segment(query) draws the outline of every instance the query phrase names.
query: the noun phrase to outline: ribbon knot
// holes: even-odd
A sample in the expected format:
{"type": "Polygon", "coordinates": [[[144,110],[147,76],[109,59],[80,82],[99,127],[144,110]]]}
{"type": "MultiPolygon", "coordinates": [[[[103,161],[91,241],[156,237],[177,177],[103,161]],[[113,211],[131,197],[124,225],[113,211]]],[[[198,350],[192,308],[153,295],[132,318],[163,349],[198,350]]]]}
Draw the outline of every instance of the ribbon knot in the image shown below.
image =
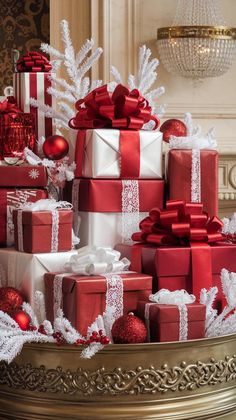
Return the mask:
{"type": "Polygon", "coordinates": [[[130,261],[126,258],[120,259],[120,252],[116,251],[111,248],[85,246],[85,247],[79,249],[77,254],[71,256],[70,261],[66,265],[66,270],[79,275],[85,275],[89,276],[94,275],[99,275],[109,273],[118,273],[123,271],[127,271],[130,265],[130,261]]]}
{"type": "Polygon", "coordinates": [[[158,128],[160,123],[157,117],[151,115],[151,108],[147,100],[141,95],[137,89],[131,90],[120,84],[116,86],[116,87],[113,93],[108,92],[108,87],[105,85],[95,89],[84,98],[76,102],[76,106],[77,112],[76,116],[69,121],[69,126],[74,129],[103,128],[113,128],[138,130],[142,128],[143,125],[151,120],[155,122],[154,129],[158,128]]]}
{"type": "Polygon", "coordinates": [[[172,200],[167,202],[166,209],[162,210],[155,208],[150,211],[149,216],[144,219],[140,222],[140,232],[137,232],[132,235],[132,240],[140,242],[146,242],[153,243],[157,245],[166,245],[183,244],[191,242],[206,242],[211,243],[222,240],[223,236],[220,231],[223,225],[222,221],[216,216],[210,218],[206,212],[203,212],[203,205],[200,203],[186,203],[183,201],[172,200]]]}
{"type": "Polygon", "coordinates": [[[16,67],[18,72],[49,72],[52,68],[52,66],[46,56],[38,52],[32,51],[34,52],[28,52],[19,58],[17,62],[16,67]]]}

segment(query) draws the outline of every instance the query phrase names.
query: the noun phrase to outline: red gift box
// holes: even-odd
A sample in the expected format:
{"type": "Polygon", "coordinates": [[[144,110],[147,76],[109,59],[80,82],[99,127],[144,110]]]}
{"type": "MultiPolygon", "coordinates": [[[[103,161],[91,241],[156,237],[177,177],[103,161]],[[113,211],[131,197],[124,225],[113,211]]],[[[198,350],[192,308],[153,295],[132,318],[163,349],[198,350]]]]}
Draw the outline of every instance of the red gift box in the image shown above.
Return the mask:
{"type": "Polygon", "coordinates": [[[12,246],[14,243],[14,226],[12,216],[13,209],[15,209],[24,203],[29,202],[35,202],[41,199],[47,198],[47,191],[43,189],[27,189],[5,188],[1,188],[0,191],[0,246],[12,246]]]}
{"type": "Polygon", "coordinates": [[[216,306],[220,307],[223,299],[223,293],[221,285],[220,273],[223,268],[227,268],[230,271],[236,271],[236,245],[225,243],[219,243],[209,246],[210,260],[208,262],[205,253],[201,261],[194,261],[191,248],[187,246],[179,247],[167,246],[157,247],[150,245],[139,244],[137,245],[119,244],[114,248],[121,252],[121,257],[126,257],[131,260],[131,269],[138,270],[153,276],[153,290],[154,292],[163,288],[167,289],[171,291],[182,289],[199,296],[200,289],[204,287],[208,289],[213,286],[217,286],[219,291],[216,302],[216,306]],[[200,279],[200,272],[204,271],[204,264],[207,264],[209,270],[206,269],[203,279],[200,279]],[[193,277],[193,270],[194,262],[196,271],[193,277]]]}
{"type": "MultiPolygon", "coordinates": [[[[178,306],[172,305],[156,304],[154,303],[149,306],[149,319],[145,322],[149,324],[150,340],[152,342],[164,342],[179,341],[179,336],[180,316],[178,306]]],[[[190,340],[204,338],[205,336],[205,327],[206,309],[205,305],[195,303],[186,305],[188,314],[188,334],[187,339],[190,340]]],[[[145,321],[145,307],[147,303],[142,301],[138,303],[137,315],[145,321]]]]}
{"type": "Polygon", "coordinates": [[[46,138],[53,134],[53,129],[52,118],[48,118],[37,108],[33,107],[30,103],[30,97],[38,100],[44,105],[53,106],[54,102],[54,98],[47,91],[49,87],[51,87],[52,83],[50,79],[50,72],[28,72],[13,73],[13,84],[15,96],[17,104],[24,112],[28,112],[34,116],[35,120],[36,136],[38,140],[42,135],[46,138]]]}
{"type": "MultiPolygon", "coordinates": [[[[62,285],[63,299],[63,311],[65,315],[76,329],[83,335],[87,335],[87,329],[100,313],[102,315],[105,309],[107,285],[105,277],[101,276],[78,276],[72,274],[64,276],[62,285]]],[[[152,278],[146,275],[137,273],[125,273],[120,275],[123,280],[124,294],[123,298],[124,306],[124,314],[137,309],[138,300],[147,300],[151,292],[152,284],[152,278]]],[[[53,321],[53,289],[55,273],[47,273],[45,276],[45,295],[47,319],[53,321]]]]}
{"type": "MultiPolygon", "coordinates": [[[[192,150],[180,150],[174,149],[169,151],[168,158],[168,177],[169,199],[174,200],[184,200],[187,202],[191,202],[191,180],[192,158],[192,150]]],[[[203,204],[203,208],[210,216],[214,216],[218,214],[218,152],[214,150],[200,150],[200,162],[201,172],[200,176],[201,182],[201,201],[203,204]]]]}
{"type": "MultiPolygon", "coordinates": [[[[92,212],[106,212],[111,213],[122,212],[122,180],[108,180],[86,179],[80,179],[78,187],[79,188],[78,207],[79,211],[92,212]]],[[[139,192],[139,212],[147,212],[153,207],[163,207],[164,181],[162,180],[138,180],[139,192]]]]}
{"type": "Polygon", "coordinates": [[[17,250],[32,253],[43,253],[52,252],[69,251],[72,247],[72,224],[73,212],[69,210],[58,209],[58,213],[59,221],[57,237],[57,249],[52,249],[52,211],[31,211],[13,210],[14,233],[15,237],[15,246],[17,250]],[[20,245],[18,223],[18,211],[22,212],[22,225],[23,245],[23,249],[20,249],[20,245]]]}
{"type": "Polygon", "coordinates": [[[0,187],[47,187],[47,175],[46,168],[42,166],[24,165],[17,166],[5,165],[0,165],[0,187]]]}

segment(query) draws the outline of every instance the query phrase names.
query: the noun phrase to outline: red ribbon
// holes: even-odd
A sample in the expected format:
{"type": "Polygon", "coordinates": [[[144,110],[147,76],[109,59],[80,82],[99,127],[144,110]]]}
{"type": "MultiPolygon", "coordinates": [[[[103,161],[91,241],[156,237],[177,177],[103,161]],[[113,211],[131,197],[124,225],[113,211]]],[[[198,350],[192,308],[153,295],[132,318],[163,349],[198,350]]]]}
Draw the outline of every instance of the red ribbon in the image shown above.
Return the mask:
{"type": "Polygon", "coordinates": [[[116,87],[113,93],[108,92],[108,87],[105,85],[95,89],[84,98],[76,102],[76,108],[78,111],[75,117],[69,121],[69,126],[74,129],[103,128],[111,128],[137,130],[141,129],[143,125],[151,120],[155,122],[154,129],[158,128],[160,122],[157,117],[151,115],[151,108],[147,100],[143,97],[142,97],[137,89],[130,90],[126,87],[120,84],[116,86],[116,87]]]}
{"type": "Polygon", "coordinates": [[[224,239],[220,231],[223,225],[222,221],[216,216],[210,218],[206,212],[203,212],[203,207],[202,203],[186,203],[180,200],[171,200],[167,202],[165,211],[158,208],[152,209],[147,217],[140,222],[140,227],[141,231],[133,234],[132,237],[133,241],[152,243],[158,245],[171,245],[195,242],[202,242],[213,243],[224,239]]]}
{"type": "Polygon", "coordinates": [[[0,114],[11,114],[15,113],[17,114],[22,112],[16,105],[12,100],[10,101],[7,99],[6,99],[1,102],[0,103],[0,114]]]}
{"type": "Polygon", "coordinates": [[[49,72],[52,68],[52,66],[46,56],[38,52],[32,51],[34,52],[28,52],[19,58],[16,65],[16,68],[18,72],[49,72]]]}

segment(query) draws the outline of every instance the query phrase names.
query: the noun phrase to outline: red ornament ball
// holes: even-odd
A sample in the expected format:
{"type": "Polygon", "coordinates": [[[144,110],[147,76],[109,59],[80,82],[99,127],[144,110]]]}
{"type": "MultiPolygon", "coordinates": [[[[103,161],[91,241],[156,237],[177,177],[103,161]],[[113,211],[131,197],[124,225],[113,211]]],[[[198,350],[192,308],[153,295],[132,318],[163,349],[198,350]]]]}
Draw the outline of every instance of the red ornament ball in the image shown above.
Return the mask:
{"type": "Polygon", "coordinates": [[[43,146],[43,152],[45,156],[49,159],[53,160],[57,160],[61,159],[67,155],[69,151],[69,145],[67,141],[64,137],[58,135],[54,135],[49,137],[44,141],[43,146]]]}
{"type": "Polygon", "coordinates": [[[18,324],[23,331],[29,330],[31,319],[29,315],[22,310],[17,310],[11,314],[11,316],[18,324]]]}
{"type": "Polygon", "coordinates": [[[8,313],[12,311],[13,310],[18,309],[22,306],[24,299],[22,293],[20,292],[16,289],[12,287],[4,287],[0,288],[0,310],[1,310],[8,313]]]}
{"type": "Polygon", "coordinates": [[[172,135],[178,137],[183,137],[187,136],[187,128],[185,124],[180,120],[176,119],[170,119],[168,120],[167,120],[161,125],[160,130],[163,134],[163,140],[167,142],[169,142],[170,136],[172,135]]]}
{"type": "Polygon", "coordinates": [[[147,336],[147,332],[146,327],[142,320],[132,314],[127,314],[129,315],[124,315],[118,318],[114,323],[112,327],[112,336],[114,343],[119,344],[128,344],[141,343],[146,342],[147,336]]]}

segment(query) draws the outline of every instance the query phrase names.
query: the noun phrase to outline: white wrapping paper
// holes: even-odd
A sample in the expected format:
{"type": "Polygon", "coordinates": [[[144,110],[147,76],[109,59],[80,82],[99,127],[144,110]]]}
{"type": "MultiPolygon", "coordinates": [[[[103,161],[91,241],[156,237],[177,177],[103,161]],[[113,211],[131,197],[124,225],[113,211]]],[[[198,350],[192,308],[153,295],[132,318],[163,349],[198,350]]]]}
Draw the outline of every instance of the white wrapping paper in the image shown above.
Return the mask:
{"type": "MultiPolygon", "coordinates": [[[[108,247],[109,246],[113,248],[117,243],[121,243],[123,241],[122,234],[122,213],[110,213],[88,212],[83,212],[79,211],[80,226],[79,228],[80,246],[91,245],[108,247]]],[[[141,220],[149,214],[145,212],[141,212],[139,215],[139,220],[141,220]]],[[[134,226],[134,232],[138,230],[138,225],[136,230],[134,226]]]]}
{"type": "MultiPolygon", "coordinates": [[[[86,136],[84,154],[82,174],[83,177],[94,178],[120,178],[120,163],[119,140],[120,131],[115,129],[94,129],[86,131],[86,136]]],[[[154,131],[140,130],[140,179],[151,178],[153,179],[162,178],[162,133],[158,131],[154,131]]]]}
{"type": "Polygon", "coordinates": [[[77,252],[75,251],[54,253],[27,254],[29,253],[19,252],[13,249],[0,249],[0,263],[7,274],[7,285],[14,287],[22,291],[22,292],[31,305],[33,305],[33,300],[34,292],[37,290],[44,292],[44,274],[48,272],[61,272],[65,271],[65,264],[69,261],[71,256],[77,252]]]}

